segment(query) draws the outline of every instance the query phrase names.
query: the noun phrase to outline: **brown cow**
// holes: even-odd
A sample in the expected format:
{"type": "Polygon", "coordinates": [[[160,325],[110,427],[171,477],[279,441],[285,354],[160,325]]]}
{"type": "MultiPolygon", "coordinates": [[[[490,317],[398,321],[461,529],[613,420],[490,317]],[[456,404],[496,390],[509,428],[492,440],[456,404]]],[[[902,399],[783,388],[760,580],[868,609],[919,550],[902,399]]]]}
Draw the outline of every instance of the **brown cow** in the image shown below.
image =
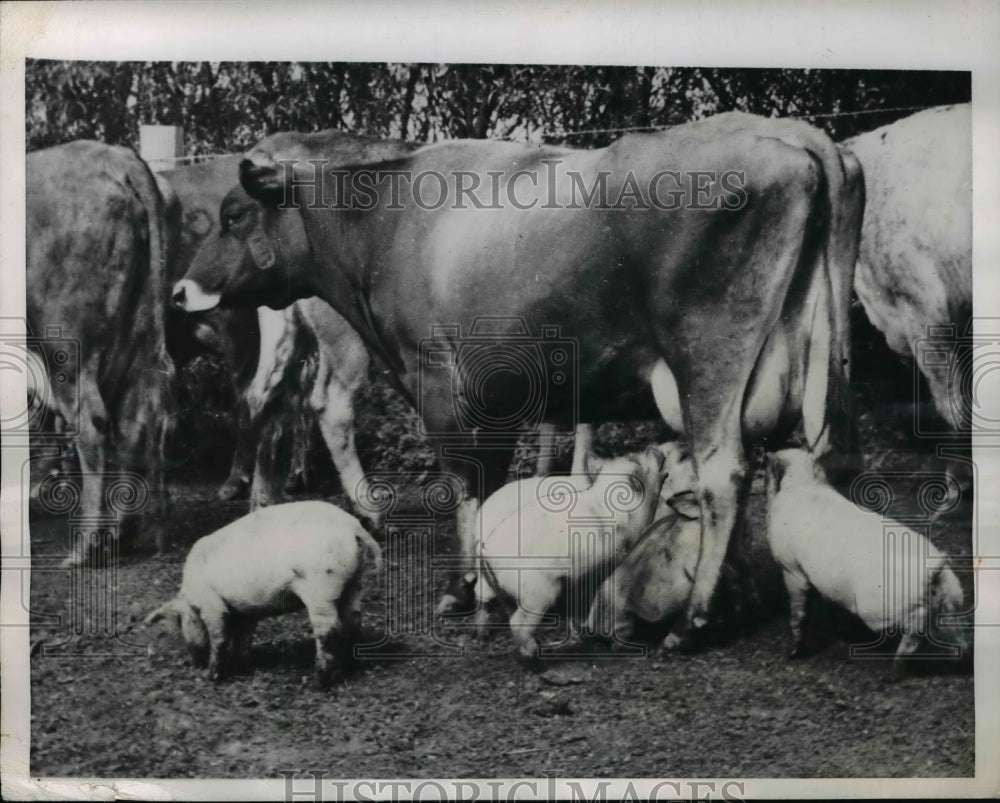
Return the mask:
{"type": "Polygon", "coordinates": [[[273,140],[253,150],[241,167],[241,183],[221,204],[219,236],[208,240],[173,295],[175,305],[192,312],[222,306],[283,306],[315,294],[336,308],[387,366],[396,385],[417,407],[447,469],[464,479],[464,498],[457,508],[462,553],[472,558],[479,501],[502,485],[517,433],[541,420],[562,423],[636,419],[655,412],[688,435],[699,482],[703,544],[687,614],[671,643],[685,643],[690,626],[703,627],[746,486],[745,440],[800,441],[818,455],[847,445],[852,427],[847,407],[847,316],[863,203],[860,169],[823,134],[805,123],[729,113],[653,135],[629,136],[604,149],[587,151],[483,141],[454,141],[396,154],[377,143],[348,156],[319,139],[286,149],[273,140]]]}
{"type": "MultiPolygon", "coordinates": [[[[131,150],[88,141],[80,141],[28,154],[26,167],[27,223],[27,310],[29,325],[37,335],[54,326],[79,345],[79,364],[52,383],[53,406],[75,436],[82,486],[69,565],[86,562],[109,531],[109,514],[141,503],[146,491],[150,500],[144,511],[154,524],[157,548],[164,549],[163,522],[167,502],[163,472],[163,448],[172,413],[170,386],[174,368],[165,348],[165,298],[171,236],[167,227],[165,203],[147,166],[131,150]],[[126,486],[110,487],[105,478],[109,462],[143,477],[146,485],[126,474],[126,486]]],[[[45,355],[47,365],[56,365],[57,355],[45,355]]],[[[57,347],[43,340],[43,350],[57,347]]]]}

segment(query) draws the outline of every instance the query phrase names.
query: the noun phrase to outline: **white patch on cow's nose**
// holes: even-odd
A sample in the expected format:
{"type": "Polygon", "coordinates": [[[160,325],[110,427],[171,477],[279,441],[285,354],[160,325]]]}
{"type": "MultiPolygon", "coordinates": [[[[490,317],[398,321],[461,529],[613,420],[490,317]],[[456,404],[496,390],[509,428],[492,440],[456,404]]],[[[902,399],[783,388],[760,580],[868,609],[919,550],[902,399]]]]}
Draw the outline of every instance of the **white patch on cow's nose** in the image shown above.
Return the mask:
{"type": "Polygon", "coordinates": [[[212,309],[219,305],[220,294],[206,294],[194,280],[182,279],[175,284],[171,302],[177,307],[188,312],[194,312],[212,309]]]}

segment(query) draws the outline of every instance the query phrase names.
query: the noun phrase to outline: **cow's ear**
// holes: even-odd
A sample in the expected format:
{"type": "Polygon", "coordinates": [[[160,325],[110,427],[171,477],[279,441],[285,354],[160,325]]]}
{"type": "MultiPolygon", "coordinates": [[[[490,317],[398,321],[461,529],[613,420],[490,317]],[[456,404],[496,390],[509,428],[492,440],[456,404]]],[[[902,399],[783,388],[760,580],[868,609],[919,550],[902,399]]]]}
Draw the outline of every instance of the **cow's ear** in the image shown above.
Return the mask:
{"type": "Polygon", "coordinates": [[[239,172],[240,182],[246,192],[253,198],[266,205],[277,206],[284,202],[285,188],[281,166],[272,163],[268,164],[259,164],[249,159],[245,159],[240,163],[239,172]]]}
{"type": "Polygon", "coordinates": [[[655,446],[650,446],[646,448],[646,453],[652,456],[656,460],[657,471],[663,471],[666,461],[666,457],[662,450],[655,446]]]}

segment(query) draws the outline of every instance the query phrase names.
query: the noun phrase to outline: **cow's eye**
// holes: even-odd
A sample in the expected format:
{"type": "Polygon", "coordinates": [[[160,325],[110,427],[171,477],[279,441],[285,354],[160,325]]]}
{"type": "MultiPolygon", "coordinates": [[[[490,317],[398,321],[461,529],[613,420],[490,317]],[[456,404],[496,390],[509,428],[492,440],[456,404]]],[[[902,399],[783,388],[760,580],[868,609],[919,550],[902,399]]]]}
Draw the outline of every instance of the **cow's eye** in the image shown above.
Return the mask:
{"type": "Polygon", "coordinates": [[[231,213],[227,213],[223,220],[223,224],[226,229],[229,229],[233,226],[243,221],[246,217],[248,211],[244,210],[237,210],[231,213]]]}

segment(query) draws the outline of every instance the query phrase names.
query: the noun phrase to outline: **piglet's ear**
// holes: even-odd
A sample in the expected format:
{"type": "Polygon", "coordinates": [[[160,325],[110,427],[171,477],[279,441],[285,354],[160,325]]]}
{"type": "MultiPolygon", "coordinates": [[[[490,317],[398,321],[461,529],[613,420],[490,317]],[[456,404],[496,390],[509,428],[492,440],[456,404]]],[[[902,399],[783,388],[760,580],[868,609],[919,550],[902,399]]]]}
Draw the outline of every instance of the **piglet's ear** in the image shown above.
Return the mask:
{"type": "Polygon", "coordinates": [[[777,493],[781,488],[781,483],[785,473],[785,466],[783,462],[774,455],[768,455],[766,460],[767,466],[767,489],[770,494],[777,493]]]}
{"type": "Polygon", "coordinates": [[[681,517],[690,520],[695,520],[700,518],[701,510],[697,496],[694,491],[685,491],[675,495],[667,500],[667,505],[681,517]]]}
{"type": "Polygon", "coordinates": [[[145,626],[149,626],[158,622],[165,618],[171,618],[175,623],[179,620],[180,612],[176,604],[176,600],[172,599],[161,606],[149,614],[144,621],[145,626]]]}

